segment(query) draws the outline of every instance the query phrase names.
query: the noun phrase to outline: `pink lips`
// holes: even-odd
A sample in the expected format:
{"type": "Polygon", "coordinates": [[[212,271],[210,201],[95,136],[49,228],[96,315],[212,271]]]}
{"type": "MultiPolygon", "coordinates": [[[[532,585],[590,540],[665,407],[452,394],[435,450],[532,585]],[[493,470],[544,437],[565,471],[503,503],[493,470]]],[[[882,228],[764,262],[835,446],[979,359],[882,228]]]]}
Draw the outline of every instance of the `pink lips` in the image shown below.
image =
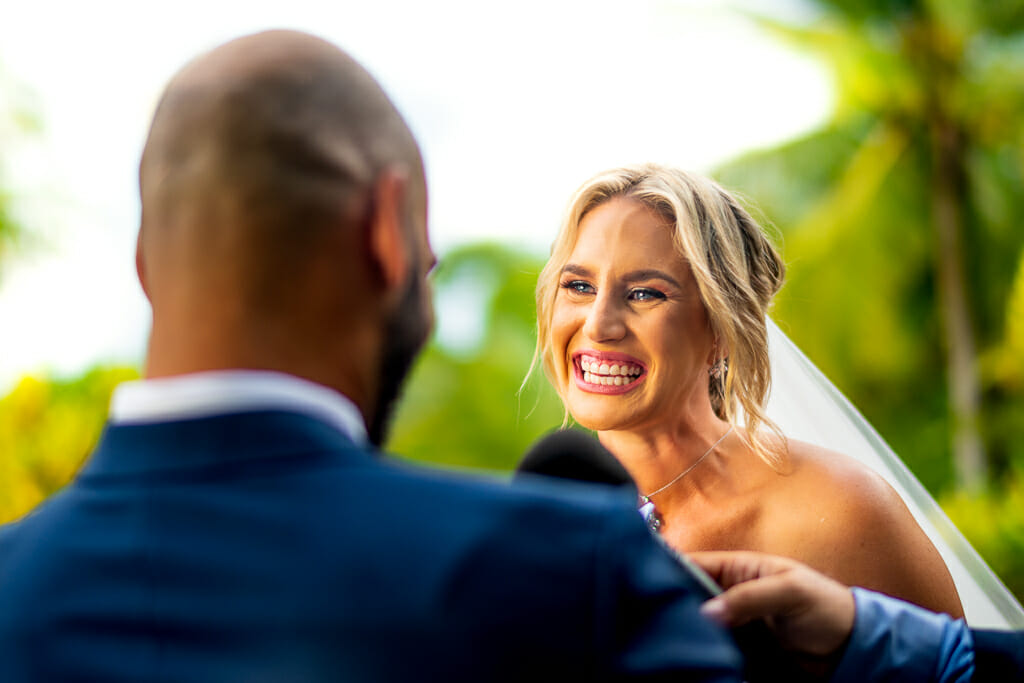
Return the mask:
{"type": "Polygon", "coordinates": [[[586,392],[609,395],[623,394],[631,391],[646,378],[646,366],[633,357],[626,354],[613,352],[600,352],[592,350],[583,350],[573,354],[574,379],[577,387],[586,392]]]}

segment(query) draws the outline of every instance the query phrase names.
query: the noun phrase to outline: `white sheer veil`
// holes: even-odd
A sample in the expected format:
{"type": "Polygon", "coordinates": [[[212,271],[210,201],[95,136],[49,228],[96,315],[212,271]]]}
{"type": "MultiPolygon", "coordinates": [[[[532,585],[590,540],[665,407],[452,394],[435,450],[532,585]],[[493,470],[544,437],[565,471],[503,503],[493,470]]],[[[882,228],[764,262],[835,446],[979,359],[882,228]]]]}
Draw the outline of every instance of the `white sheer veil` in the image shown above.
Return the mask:
{"type": "Polygon", "coordinates": [[[975,628],[1024,628],[1024,610],[904,464],[856,409],[773,322],[769,319],[769,346],[772,370],[772,388],[766,413],[788,437],[822,446],[854,457],[884,477],[899,493],[920,525],[942,555],[955,581],[968,621],[975,628]]]}

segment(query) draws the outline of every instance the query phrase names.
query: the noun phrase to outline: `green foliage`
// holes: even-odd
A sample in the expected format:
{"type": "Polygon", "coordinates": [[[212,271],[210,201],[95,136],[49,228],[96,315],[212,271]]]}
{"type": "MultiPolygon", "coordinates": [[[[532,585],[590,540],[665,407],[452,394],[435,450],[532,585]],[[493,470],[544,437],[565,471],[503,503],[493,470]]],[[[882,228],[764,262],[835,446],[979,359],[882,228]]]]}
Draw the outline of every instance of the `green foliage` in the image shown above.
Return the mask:
{"type": "Polygon", "coordinates": [[[417,363],[400,404],[388,446],[389,450],[422,462],[461,467],[510,470],[537,437],[563,422],[564,410],[538,367],[520,395],[519,390],[533,354],[536,332],[533,294],[542,261],[497,245],[482,244],[463,247],[444,256],[434,279],[440,317],[439,332],[417,363]],[[461,334],[445,334],[445,319],[476,321],[479,327],[461,334]]]}
{"type": "Polygon", "coordinates": [[[982,359],[981,367],[988,389],[990,411],[986,416],[985,426],[994,450],[1001,454],[1003,469],[1018,470],[1024,467],[1024,382],[1024,253],[1022,255],[1005,304],[1006,314],[1003,341],[988,351],[982,359]]]}
{"type": "Polygon", "coordinates": [[[125,368],[99,368],[87,372],[80,377],[65,381],[26,377],[6,396],[0,399],[0,481],[0,522],[12,520],[26,513],[46,497],[68,482],[96,443],[106,416],[110,395],[117,383],[139,376],[136,370],[125,368]]]}
{"type": "Polygon", "coordinates": [[[1019,599],[1024,599],[1024,472],[1016,469],[1006,480],[1006,485],[999,490],[985,493],[973,494],[957,492],[946,497],[941,501],[944,511],[1015,596],[1019,599]]]}
{"type": "Polygon", "coordinates": [[[947,401],[950,348],[965,339],[951,337],[946,322],[949,302],[940,297],[943,244],[937,224],[937,203],[954,191],[962,242],[957,256],[965,272],[961,283],[977,358],[976,371],[981,399],[980,432],[997,475],[1024,458],[1021,442],[1024,395],[1014,334],[1024,310],[1013,284],[1024,250],[1024,152],[1024,44],[1019,33],[1024,17],[1017,3],[995,3],[982,0],[879,1],[817,0],[822,15],[810,26],[792,27],[764,21],[769,30],[819,57],[833,72],[839,98],[832,120],[818,131],[774,149],[752,153],[720,168],[718,179],[749,197],[781,230],[789,272],[773,314],[783,328],[865,414],[932,491],[955,486],[951,457],[955,416],[947,401]],[[945,186],[941,185],[939,143],[952,135],[957,166],[945,186]]]}

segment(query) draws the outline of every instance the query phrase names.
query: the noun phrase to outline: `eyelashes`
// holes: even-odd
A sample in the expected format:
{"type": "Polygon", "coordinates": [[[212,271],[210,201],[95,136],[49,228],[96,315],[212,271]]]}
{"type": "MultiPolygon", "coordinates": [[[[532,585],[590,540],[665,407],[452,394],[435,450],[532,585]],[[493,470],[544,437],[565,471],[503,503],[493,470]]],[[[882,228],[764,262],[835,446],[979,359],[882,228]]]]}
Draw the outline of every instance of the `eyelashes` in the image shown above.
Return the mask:
{"type": "Polygon", "coordinates": [[[629,300],[636,301],[645,301],[664,300],[667,298],[666,294],[658,290],[650,288],[635,288],[630,291],[627,297],[629,300]]]}
{"type": "Polygon", "coordinates": [[[561,288],[570,292],[580,294],[589,293],[593,293],[593,287],[587,282],[580,280],[568,280],[560,283],[561,288]]]}
{"type": "MultiPolygon", "coordinates": [[[[627,290],[625,297],[627,301],[636,302],[643,302],[662,301],[668,298],[667,294],[657,289],[646,287],[638,287],[627,290]]],[[[576,279],[562,281],[559,285],[561,289],[565,290],[571,294],[582,295],[595,293],[595,288],[587,281],[576,279]]]]}

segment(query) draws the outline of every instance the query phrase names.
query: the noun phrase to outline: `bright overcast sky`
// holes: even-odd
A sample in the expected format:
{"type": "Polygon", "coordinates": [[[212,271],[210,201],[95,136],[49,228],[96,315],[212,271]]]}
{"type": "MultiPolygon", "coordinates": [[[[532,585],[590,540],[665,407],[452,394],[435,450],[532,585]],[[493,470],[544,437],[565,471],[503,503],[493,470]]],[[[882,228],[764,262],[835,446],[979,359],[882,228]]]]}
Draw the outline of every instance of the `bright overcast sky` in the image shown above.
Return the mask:
{"type": "MultiPolygon", "coordinates": [[[[71,373],[100,360],[139,363],[148,325],[148,310],[135,279],[133,256],[139,209],[136,193],[136,166],[151,112],[165,82],[187,59],[232,37],[269,27],[310,30],[343,46],[377,76],[407,118],[425,153],[431,196],[431,233],[438,252],[471,240],[491,239],[544,254],[568,194],[591,174],[614,165],[651,160],[703,172],[743,151],[784,141],[819,124],[829,113],[832,95],[826,73],[819,65],[775,40],[723,0],[520,0],[508,3],[450,0],[262,1],[179,0],[173,3],[31,0],[5,12],[0,27],[0,112],[10,107],[11,81],[23,86],[43,128],[34,136],[2,134],[3,189],[16,191],[18,214],[35,239],[4,270],[0,286],[0,394],[20,374],[35,372],[71,373]]],[[[758,13],[800,22],[808,17],[799,0],[741,0],[735,3],[758,13]]]]}

